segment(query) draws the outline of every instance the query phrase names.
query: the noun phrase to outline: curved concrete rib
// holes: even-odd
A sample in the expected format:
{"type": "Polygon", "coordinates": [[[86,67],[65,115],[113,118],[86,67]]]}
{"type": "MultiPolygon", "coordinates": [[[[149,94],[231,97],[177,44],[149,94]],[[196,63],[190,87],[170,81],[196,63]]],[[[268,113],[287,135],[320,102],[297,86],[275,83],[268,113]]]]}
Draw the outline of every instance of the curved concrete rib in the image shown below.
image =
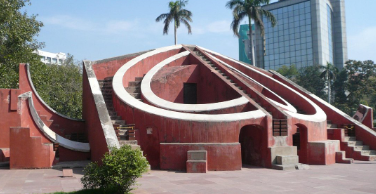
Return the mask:
{"type": "Polygon", "coordinates": [[[260,86],[264,88],[274,95],[286,104],[287,105],[282,104],[271,99],[266,97],[267,99],[271,101],[278,106],[282,108],[291,112],[295,112],[296,114],[297,110],[292,105],[275,93],[271,90],[260,83],[242,72],[231,66],[219,59],[208,53],[207,53],[209,56],[218,61],[227,67],[235,71],[243,76],[248,79],[252,81],[260,86]]]}
{"type": "Polygon", "coordinates": [[[54,143],[58,143],[61,146],[68,149],[76,151],[84,152],[88,152],[90,151],[90,147],[89,143],[83,143],[69,140],[65,138],[60,136],[53,131],[48,127],[46,126],[39,116],[34,106],[33,100],[32,97],[32,92],[28,92],[19,96],[19,97],[28,99],[28,103],[30,112],[33,119],[36,124],[41,132],[50,140],[54,143]]]}
{"type": "Polygon", "coordinates": [[[259,110],[252,111],[239,113],[211,115],[207,114],[198,114],[177,112],[160,108],[155,107],[139,101],[129,94],[125,89],[123,85],[123,78],[125,74],[128,70],[139,62],[151,56],[168,51],[182,48],[182,45],[176,45],[172,46],[160,48],[141,55],[133,59],[125,64],[118,70],[114,76],[113,81],[113,89],[117,97],[123,102],[130,106],[151,114],[158,115],[165,117],[179,120],[198,121],[226,122],[244,120],[251,119],[255,119],[265,117],[266,115],[263,111],[259,110]]]}
{"type": "Polygon", "coordinates": [[[215,103],[201,104],[188,104],[176,103],[165,100],[159,97],[152,91],[151,86],[151,82],[154,75],[161,69],[165,66],[174,61],[187,56],[191,53],[188,51],[186,51],[166,59],[155,66],[146,74],[142,81],[141,86],[141,91],[143,95],[150,103],[154,105],[165,109],[178,111],[185,112],[195,112],[210,111],[224,109],[233,107],[243,105],[249,102],[248,99],[242,96],[236,99],[231,100],[222,102],[215,103]]]}
{"type": "MultiPolygon", "coordinates": [[[[245,65],[233,59],[227,57],[215,52],[198,46],[201,49],[209,53],[215,54],[240,65],[258,74],[268,78],[279,84],[297,95],[304,99],[308,103],[312,106],[313,106],[316,111],[315,114],[311,115],[306,115],[292,112],[288,111],[285,111],[286,113],[295,118],[308,121],[318,122],[322,122],[326,121],[326,115],[324,111],[318,106],[309,99],[304,96],[298,92],[288,86],[269,76],[255,69],[248,67],[245,65]]],[[[232,67],[235,69],[237,68],[232,67]]]]}
{"type": "Polygon", "coordinates": [[[75,121],[85,121],[81,119],[77,119],[71,118],[60,113],[56,111],[46,104],[43,100],[39,95],[34,86],[31,78],[30,70],[30,66],[31,65],[27,64],[26,65],[28,80],[30,84],[32,91],[38,100],[49,110],[55,114],[66,119],[72,120],[75,121]]]}

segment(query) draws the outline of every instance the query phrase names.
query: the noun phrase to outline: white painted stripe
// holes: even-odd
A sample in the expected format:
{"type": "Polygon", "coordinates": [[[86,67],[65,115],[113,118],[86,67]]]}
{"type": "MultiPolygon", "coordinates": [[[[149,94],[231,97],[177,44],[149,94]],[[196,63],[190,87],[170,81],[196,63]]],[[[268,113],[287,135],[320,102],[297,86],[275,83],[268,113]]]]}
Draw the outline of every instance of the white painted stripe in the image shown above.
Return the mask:
{"type": "Polygon", "coordinates": [[[286,113],[295,118],[308,121],[318,122],[322,122],[326,121],[326,115],[324,111],[318,106],[306,97],[295,90],[284,84],[273,78],[268,75],[264,74],[264,73],[253,68],[247,66],[233,59],[227,57],[215,52],[198,46],[201,49],[213,54],[220,56],[224,58],[240,65],[256,73],[268,78],[277,83],[304,99],[309,104],[314,107],[315,111],[316,111],[315,114],[311,115],[305,115],[288,111],[285,111],[286,113]]]}
{"type": "Polygon", "coordinates": [[[279,103],[271,99],[266,97],[269,100],[278,106],[291,112],[295,112],[296,114],[297,110],[293,106],[284,99],[282,98],[271,90],[260,83],[242,72],[239,70],[235,68],[221,60],[217,58],[209,53],[207,53],[209,56],[218,61],[227,67],[235,71],[243,76],[248,79],[252,81],[261,87],[264,88],[274,95],[286,104],[286,105],[279,103]]]}
{"type": "Polygon", "coordinates": [[[165,109],[186,112],[195,112],[210,111],[224,109],[233,107],[243,105],[249,102],[248,99],[242,96],[236,99],[231,100],[222,102],[215,103],[201,104],[188,104],[176,103],[165,100],[159,97],[152,91],[151,86],[152,79],[155,74],[161,69],[168,64],[176,60],[189,55],[191,53],[188,51],[186,51],[173,56],[172,56],[153,67],[145,76],[141,84],[141,91],[144,97],[152,104],[165,109]]]}
{"type": "Polygon", "coordinates": [[[41,132],[51,141],[54,143],[58,143],[61,146],[68,149],[76,151],[85,152],[89,152],[90,150],[90,146],[88,143],[84,143],[72,141],[62,137],[57,134],[53,131],[47,126],[45,125],[37,113],[36,109],[35,109],[32,97],[32,93],[28,91],[24,97],[28,98],[28,103],[32,118],[38,127],[41,132]]]}
{"type": "Polygon", "coordinates": [[[97,94],[102,95],[99,84],[98,80],[95,78],[88,78],[90,86],[91,86],[91,89],[93,94],[97,94]]]}
{"type": "Polygon", "coordinates": [[[126,72],[132,67],[142,60],[154,55],[165,52],[173,50],[182,48],[182,45],[175,45],[154,50],[141,55],[133,59],[125,64],[118,70],[114,76],[113,81],[113,88],[116,95],[120,100],[128,105],[143,111],[150,114],[159,115],[163,117],[180,120],[196,121],[207,122],[222,122],[237,121],[249,119],[253,119],[262,118],[266,116],[266,114],[260,110],[239,113],[227,114],[212,115],[208,114],[202,114],[184,113],[167,110],[160,108],[155,107],[139,101],[129,94],[125,89],[123,85],[123,78],[126,72]]]}

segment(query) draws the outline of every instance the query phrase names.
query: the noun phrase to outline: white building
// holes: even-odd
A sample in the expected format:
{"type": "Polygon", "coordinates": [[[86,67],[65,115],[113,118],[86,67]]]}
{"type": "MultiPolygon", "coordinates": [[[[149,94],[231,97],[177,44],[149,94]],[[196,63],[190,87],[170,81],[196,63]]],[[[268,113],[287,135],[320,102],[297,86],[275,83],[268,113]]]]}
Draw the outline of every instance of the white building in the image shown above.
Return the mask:
{"type": "Polygon", "coordinates": [[[66,54],[61,52],[57,53],[53,53],[40,50],[38,50],[34,53],[37,53],[40,57],[41,55],[41,60],[43,63],[56,64],[60,65],[65,61],[67,57],[66,54]]]}

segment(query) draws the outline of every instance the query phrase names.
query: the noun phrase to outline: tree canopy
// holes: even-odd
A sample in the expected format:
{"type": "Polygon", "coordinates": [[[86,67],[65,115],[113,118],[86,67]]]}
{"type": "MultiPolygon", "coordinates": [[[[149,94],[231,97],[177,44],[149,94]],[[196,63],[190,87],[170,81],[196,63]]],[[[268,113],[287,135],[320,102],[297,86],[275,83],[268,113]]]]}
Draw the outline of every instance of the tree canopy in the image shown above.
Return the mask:
{"type": "MultiPolygon", "coordinates": [[[[259,27],[261,36],[262,36],[264,40],[264,25],[262,19],[263,16],[270,20],[273,27],[275,26],[277,22],[275,16],[270,12],[262,8],[262,5],[269,4],[271,0],[231,0],[227,2],[226,7],[232,10],[233,18],[231,25],[231,27],[235,35],[239,37],[238,31],[240,23],[242,19],[247,18],[249,23],[249,31],[252,62],[255,67],[256,65],[253,42],[252,33],[252,28],[251,21],[254,21],[255,25],[259,27]]],[[[265,39],[264,42],[264,55],[265,53],[265,39]]]]}
{"type": "MultiPolygon", "coordinates": [[[[371,107],[376,111],[376,65],[372,60],[362,61],[350,60],[346,62],[345,66],[341,71],[337,72],[337,70],[329,67],[329,70],[336,74],[336,79],[332,81],[333,84],[330,93],[332,97],[332,104],[344,112],[352,116],[360,103],[371,107]]],[[[325,80],[320,78],[321,77],[327,75],[325,71],[319,71],[324,67],[316,66],[311,66],[300,69],[298,75],[292,77],[293,73],[290,72],[295,68],[293,67],[282,66],[281,68],[277,70],[280,73],[295,82],[299,85],[321,98],[325,100],[328,96],[328,92],[325,92],[325,80]]],[[[324,69],[328,70],[328,65],[324,69]]],[[[374,114],[375,120],[376,118],[376,114],[374,114]]]]}
{"type": "Polygon", "coordinates": [[[168,34],[169,28],[170,23],[173,22],[174,24],[174,28],[175,46],[177,43],[177,30],[180,26],[181,22],[182,23],[188,28],[188,33],[191,34],[192,32],[189,22],[192,22],[192,15],[191,11],[184,9],[188,2],[188,0],[180,0],[176,1],[170,1],[169,4],[169,13],[166,13],[162,14],[156,18],[156,22],[158,22],[164,19],[164,23],[163,34],[168,34]]]}
{"type": "Polygon", "coordinates": [[[18,63],[39,62],[40,57],[32,51],[42,48],[44,44],[35,39],[44,23],[36,20],[36,15],[29,16],[26,12],[21,12],[21,9],[29,3],[29,0],[0,0],[0,72],[0,88],[18,88],[18,63]]]}

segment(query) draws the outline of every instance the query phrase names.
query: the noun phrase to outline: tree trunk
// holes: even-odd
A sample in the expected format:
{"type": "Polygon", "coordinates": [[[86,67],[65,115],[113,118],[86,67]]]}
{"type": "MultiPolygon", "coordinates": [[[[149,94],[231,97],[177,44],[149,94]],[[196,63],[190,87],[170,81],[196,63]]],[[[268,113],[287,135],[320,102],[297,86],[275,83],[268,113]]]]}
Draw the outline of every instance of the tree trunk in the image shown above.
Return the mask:
{"type": "MultiPolygon", "coordinates": [[[[174,37],[175,37],[175,45],[177,45],[177,27],[176,27],[176,24],[174,25],[174,37]]],[[[174,22],[175,23],[175,22],[174,22]]]]}
{"type": "Polygon", "coordinates": [[[253,37],[253,32],[252,27],[251,20],[252,19],[248,18],[249,20],[249,31],[250,45],[251,49],[250,47],[251,55],[252,65],[255,66],[256,66],[255,54],[254,50],[253,37]]]}
{"type": "Polygon", "coordinates": [[[331,91],[331,81],[329,75],[329,69],[325,70],[328,72],[326,72],[327,74],[328,88],[328,102],[330,105],[330,99],[331,101],[330,97],[331,99],[330,93],[331,93],[330,89],[331,91]]]}

